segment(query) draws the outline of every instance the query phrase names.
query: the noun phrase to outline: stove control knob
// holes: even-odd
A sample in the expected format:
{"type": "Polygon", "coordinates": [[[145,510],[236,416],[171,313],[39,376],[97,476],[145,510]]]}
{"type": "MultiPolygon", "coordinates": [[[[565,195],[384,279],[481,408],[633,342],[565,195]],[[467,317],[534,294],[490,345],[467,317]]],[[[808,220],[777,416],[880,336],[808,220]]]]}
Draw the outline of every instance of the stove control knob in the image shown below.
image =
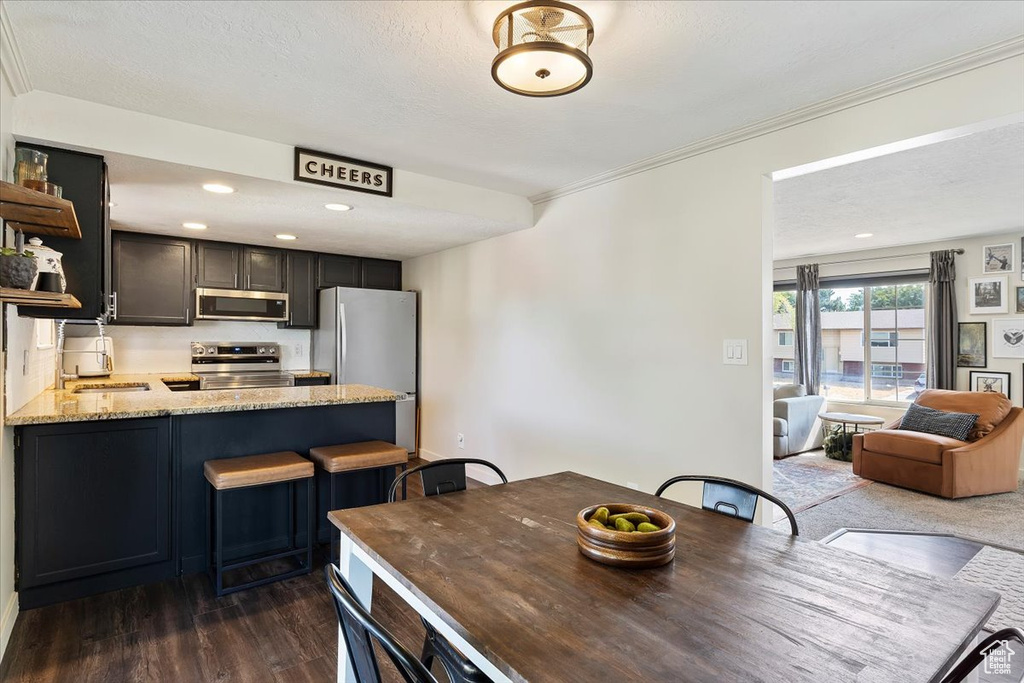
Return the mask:
{"type": "Polygon", "coordinates": [[[266,347],[258,347],[258,354],[265,354],[268,352],[267,351],[266,347]]]}
{"type": "Polygon", "coordinates": [[[207,346],[206,352],[210,354],[216,354],[216,347],[212,346],[208,347],[207,346]]]}
{"type": "Polygon", "coordinates": [[[201,346],[194,346],[192,350],[193,354],[196,355],[203,355],[205,352],[205,348],[201,346]]]}

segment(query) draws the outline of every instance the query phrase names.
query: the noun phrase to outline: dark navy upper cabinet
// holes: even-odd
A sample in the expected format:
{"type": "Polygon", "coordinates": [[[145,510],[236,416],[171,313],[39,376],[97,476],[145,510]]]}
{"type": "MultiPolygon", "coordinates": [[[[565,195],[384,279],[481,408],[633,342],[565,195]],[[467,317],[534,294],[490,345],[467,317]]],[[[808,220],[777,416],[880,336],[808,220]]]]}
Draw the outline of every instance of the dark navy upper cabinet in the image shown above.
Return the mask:
{"type": "Polygon", "coordinates": [[[318,291],[316,287],[317,255],[309,252],[291,251],[287,253],[286,270],[286,290],[289,296],[289,319],[287,323],[279,323],[279,327],[306,329],[314,329],[317,324],[318,291]]]}
{"type": "Polygon", "coordinates": [[[242,253],[242,288],[247,290],[281,292],[285,290],[285,253],[275,249],[245,246],[242,253]]]}
{"type": "Polygon", "coordinates": [[[242,246],[233,244],[213,242],[196,242],[196,285],[202,288],[225,289],[241,289],[241,270],[242,246]]]}
{"type": "Polygon", "coordinates": [[[342,287],[361,287],[361,280],[360,260],[358,257],[329,254],[321,254],[319,258],[317,284],[317,288],[342,287]]]}
{"type": "Polygon", "coordinates": [[[81,303],[81,308],[75,309],[19,306],[19,315],[39,318],[95,319],[106,314],[111,290],[110,274],[111,240],[108,216],[108,185],[106,165],[102,156],[19,142],[16,147],[25,147],[45,152],[48,156],[47,168],[49,181],[61,186],[63,198],[73,203],[83,238],[78,240],[65,237],[42,236],[43,244],[61,253],[67,292],[75,296],[81,303]]]}
{"type": "Polygon", "coordinates": [[[393,290],[401,290],[401,271],[402,265],[400,261],[364,258],[361,261],[361,278],[360,287],[367,288],[393,290]]]}
{"type": "Polygon", "coordinates": [[[113,322],[117,324],[184,326],[191,324],[192,294],[192,242],[183,239],[123,232],[114,232],[113,237],[113,288],[116,295],[116,310],[113,322]]]}

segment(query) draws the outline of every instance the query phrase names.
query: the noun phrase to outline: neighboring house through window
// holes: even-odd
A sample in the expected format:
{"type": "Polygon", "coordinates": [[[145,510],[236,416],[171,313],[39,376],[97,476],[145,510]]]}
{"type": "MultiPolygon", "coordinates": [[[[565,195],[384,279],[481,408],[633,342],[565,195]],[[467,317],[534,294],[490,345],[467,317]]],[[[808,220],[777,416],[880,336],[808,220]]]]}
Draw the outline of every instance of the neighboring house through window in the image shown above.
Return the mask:
{"type": "MultiPolygon", "coordinates": [[[[858,402],[872,401],[895,402],[913,401],[920,389],[914,382],[926,371],[925,276],[909,276],[906,281],[887,277],[823,279],[819,298],[822,326],[822,347],[819,351],[822,363],[822,392],[832,400],[858,402]]],[[[774,328],[777,335],[774,365],[774,385],[788,384],[793,381],[795,319],[794,310],[795,292],[787,289],[774,292],[774,328]]]]}

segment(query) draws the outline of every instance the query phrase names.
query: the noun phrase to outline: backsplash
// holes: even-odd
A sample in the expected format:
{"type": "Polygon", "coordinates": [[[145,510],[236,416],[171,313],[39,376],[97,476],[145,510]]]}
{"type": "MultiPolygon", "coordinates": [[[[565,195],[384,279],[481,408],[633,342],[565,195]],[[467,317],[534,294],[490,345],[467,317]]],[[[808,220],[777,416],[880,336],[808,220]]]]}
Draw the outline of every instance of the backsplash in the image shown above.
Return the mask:
{"type": "MultiPolygon", "coordinates": [[[[8,414],[16,411],[28,401],[52,385],[54,378],[54,348],[38,348],[37,325],[34,319],[18,317],[16,306],[6,306],[6,359],[4,390],[5,394],[5,409],[8,414]]],[[[49,340],[52,321],[43,321],[38,327],[46,332],[49,340]]]]}
{"type": "MultiPolygon", "coordinates": [[[[141,373],[186,372],[190,370],[190,342],[195,341],[233,341],[276,342],[282,346],[282,368],[286,370],[310,369],[311,331],[282,329],[271,323],[223,321],[196,321],[192,327],[161,327],[108,325],[104,328],[114,344],[115,373],[141,373]]],[[[94,325],[67,325],[67,336],[97,336],[97,329],[94,325]]]]}

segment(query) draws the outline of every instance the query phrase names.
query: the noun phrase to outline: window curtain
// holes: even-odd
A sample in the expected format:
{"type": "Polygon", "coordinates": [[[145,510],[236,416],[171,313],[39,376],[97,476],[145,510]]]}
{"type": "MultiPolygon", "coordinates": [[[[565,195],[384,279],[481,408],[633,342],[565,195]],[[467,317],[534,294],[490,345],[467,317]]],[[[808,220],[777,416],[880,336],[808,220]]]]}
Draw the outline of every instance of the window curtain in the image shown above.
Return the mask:
{"type": "Polygon", "coordinates": [[[819,394],[821,377],[820,351],[822,342],[821,321],[819,297],[819,264],[797,266],[795,357],[795,383],[804,385],[808,393],[814,395],[819,394]]]}
{"type": "Polygon", "coordinates": [[[929,330],[927,356],[927,386],[933,388],[955,390],[956,376],[958,318],[955,293],[955,252],[951,250],[930,252],[931,261],[929,277],[930,291],[927,314],[929,330]]]}

